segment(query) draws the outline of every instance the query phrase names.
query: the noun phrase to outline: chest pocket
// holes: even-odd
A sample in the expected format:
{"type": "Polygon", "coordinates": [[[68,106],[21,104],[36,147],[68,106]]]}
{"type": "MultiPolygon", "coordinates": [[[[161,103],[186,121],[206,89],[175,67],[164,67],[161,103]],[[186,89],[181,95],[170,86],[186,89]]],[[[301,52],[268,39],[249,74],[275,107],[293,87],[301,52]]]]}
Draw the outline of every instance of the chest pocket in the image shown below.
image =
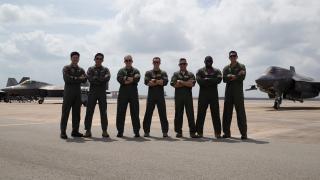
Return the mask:
{"type": "Polygon", "coordinates": [[[97,70],[98,69],[94,70],[94,76],[98,76],[99,75],[99,71],[97,70]]]}
{"type": "Polygon", "coordinates": [[[239,73],[241,69],[239,67],[235,67],[233,68],[229,67],[229,73],[233,74],[234,75],[238,74],[239,73]]]}
{"type": "Polygon", "coordinates": [[[129,77],[133,77],[134,76],[134,72],[132,71],[126,71],[126,75],[129,77]]]}
{"type": "Polygon", "coordinates": [[[70,71],[72,73],[69,73],[73,76],[76,76],[77,77],[81,75],[81,70],[78,68],[71,68],[70,71]]]}
{"type": "Polygon", "coordinates": [[[154,79],[156,79],[156,75],[153,71],[151,74],[151,78],[154,79]]]}
{"type": "Polygon", "coordinates": [[[106,77],[107,71],[106,69],[102,69],[100,72],[100,76],[104,77],[105,75],[106,77]]]}
{"type": "Polygon", "coordinates": [[[184,82],[185,81],[188,81],[190,78],[191,77],[187,74],[186,73],[183,77],[184,82]]]}
{"type": "Polygon", "coordinates": [[[209,78],[211,78],[215,76],[215,71],[209,71],[211,72],[205,71],[204,72],[204,77],[209,78]]]}
{"type": "Polygon", "coordinates": [[[235,67],[233,70],[234,74],[239,74],[240,71],[243,70],[241,67],[235,67]]]}
{"type": "Polygon", "coordinates": [[[159,80],[163,78],[162,77],[161,73],[156,73],[155,75],[155,79],[159,80]]]}

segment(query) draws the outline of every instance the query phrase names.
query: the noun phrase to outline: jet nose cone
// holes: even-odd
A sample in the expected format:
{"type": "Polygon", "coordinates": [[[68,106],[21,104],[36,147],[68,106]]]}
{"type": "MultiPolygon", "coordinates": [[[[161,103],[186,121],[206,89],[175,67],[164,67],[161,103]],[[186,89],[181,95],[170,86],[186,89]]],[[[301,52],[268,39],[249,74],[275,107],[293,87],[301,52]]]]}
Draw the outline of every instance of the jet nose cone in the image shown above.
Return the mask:
{"type": "Polygon", "coordinates": [[[262,78],[258,78],[256,81],[257,84],[260,85],[262,84],[264,80],[262,78]]]}
{"type": "Polygon", "coordinates": [[[269,76],[265,75],[264,75],[260,77],[256,80],[257,85],[260,86],[269,86],[271,78],[269,76]]]}

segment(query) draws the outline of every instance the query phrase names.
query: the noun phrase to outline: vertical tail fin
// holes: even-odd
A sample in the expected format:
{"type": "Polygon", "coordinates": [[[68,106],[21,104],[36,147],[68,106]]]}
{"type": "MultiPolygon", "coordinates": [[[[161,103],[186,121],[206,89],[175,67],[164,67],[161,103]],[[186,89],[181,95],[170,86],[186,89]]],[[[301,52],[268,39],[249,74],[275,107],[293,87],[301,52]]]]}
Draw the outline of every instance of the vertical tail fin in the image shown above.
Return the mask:
{"type": "Polygon", "coordinates": [[[18,83],[16,79],[14,78],[8,78],[7,82],[6,87],[13,86],[17,85],[18,83]]]}
{"type": "Polygon", "coordinates": [[[290,71],[295,72],[295,67],[291,66],[290,67],[290,71]]]}

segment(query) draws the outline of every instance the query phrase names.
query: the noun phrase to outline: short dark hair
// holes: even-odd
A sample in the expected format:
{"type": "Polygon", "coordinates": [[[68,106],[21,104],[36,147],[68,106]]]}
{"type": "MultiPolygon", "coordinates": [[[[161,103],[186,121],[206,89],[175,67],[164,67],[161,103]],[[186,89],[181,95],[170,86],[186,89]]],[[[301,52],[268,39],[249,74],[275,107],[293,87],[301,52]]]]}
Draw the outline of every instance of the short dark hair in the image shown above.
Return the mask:
{"type": "Polygon", "coordinates": [[[97,57],[98,56],[102,56],[103,59],[104,57],[105,56],[101,53],[97,53],[95,56],[95,60],[97,57]]]}
{"type": "Polygon", "coordinates": [[[238,57],[237,52],[233,50],[229,52],[229,57],[234,56],[238,57]]]}
{"type": "Polygon", "coordinates": [[[187,61],[186,58],[181,58],[180,57],[179,62],[183,61],[187,61]]]}
{"type": "Polygon", "coordinates": [[[160,57],[155,57],[152,59],[154,60],[152,61],[157,60],[161,61],[160,57]]]}
{"type": "Polygon", "coordinates": [[[71,58],[75,55],[77,55],[79,57],[80,56],[79,52],[73,51],[72,53],[71,51],[70,58],[71,58]]]}
{"type": "Polygon", "coordinates": [[[206,56],[205,58],[205,62],[211,61],[212,62],[213,62],[213,58],[210,56],[206,56]]]}

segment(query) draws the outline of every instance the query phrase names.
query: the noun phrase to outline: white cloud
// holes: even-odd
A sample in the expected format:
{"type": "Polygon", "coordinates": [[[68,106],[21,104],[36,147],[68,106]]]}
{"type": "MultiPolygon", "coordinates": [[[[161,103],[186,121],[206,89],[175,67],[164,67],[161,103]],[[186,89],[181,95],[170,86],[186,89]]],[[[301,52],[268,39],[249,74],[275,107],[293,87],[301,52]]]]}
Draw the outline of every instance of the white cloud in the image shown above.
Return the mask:
{"type": "MultiPolygon", "coordinates": [[[[132,53],[135,59],[135,65],[143,72],[151,68],[150,60],[154,56],[160,56],[163,60],[162,67],[170,74],[178,68],[176,64],[179,57],[187,57],[189,61],[189,69],[194,72],[203,65],[203,60],[206,55],[213,55],[215,62],[215,66],[221,69],[228,63],[227,52],[232,49],[239,51],[240,61],[247,65],[248,75],[245,86],[252,84],[257,77],[270,65],[288,67],[293,64],[298,72],[317,78],[320,65],[319,56],[320,37],[318,34],[320,30],[320,1],[314,0],[307,1],[297,0],[268,1],[260,0],[222,0],[212,1],[190,0],[163,0],[155,1],[141,0],[137,1],[125,0],[120,0],[106,3],[81,1],[81,6],[87,7],[90,14],[86,19],[83,14],[79,16],[72,12],[78,8],[61,9],[54,3],[43,6],[18,4],[0,4],[0,31],[5,32],[5,35],[0,35],[0,63],[5,64],[5,62],[18,63],[29,62],[42,64],[48,63],[57,70],[51,70],[47,77],[60,76],[62,65],[66,63],[70,51],[77,50],[81,52],[81,64],[86,67],[93,63],[91,59],[96,52],[103,52],[106,56],[106,64],[111,67],[114,78],[117,71],[122,65],[122,59],[125,54],[132,53]],[[100,16],[94,12],[102,12],[105,8],[107,16],[100,16]]],[[[111,87],[118,88],[117,81],[111,80],[111,87]]],[[[44,78],[40,72],[32,74],[37,78],[44,78]]],[[[146,88],[141,83],[140,88],[142,93],[146,93],[146,88]]],[[[50,78],[46,81],[62,82],[63,81],[50,78]]],[[[1,77],[7,77],[7,71],[2,71],[1,77]]],[[[168,86],[167,91],[172,95],[173,89],[168,86]]],[[[223,95],[223,85],[220,85],[220,95],[223,95]]],[[[251,93],[247,96],[260,95],[251,93]]],[[[16,68],[11,70],[17,72],[16,68]]],[[[73,7],[67,4],[66,7],[73,7]]]]}
{"type": "Polygon", "coordinates": [[[0,22],[3,23],[30,23],[34,24],[43,22],[49,19],[52,14],[53,16],[53,10],[51,6],[48,6],[44,8],[39,8],[31,6],[19,6],[11,4],[1,4],[0,7],[0,22]]]}

